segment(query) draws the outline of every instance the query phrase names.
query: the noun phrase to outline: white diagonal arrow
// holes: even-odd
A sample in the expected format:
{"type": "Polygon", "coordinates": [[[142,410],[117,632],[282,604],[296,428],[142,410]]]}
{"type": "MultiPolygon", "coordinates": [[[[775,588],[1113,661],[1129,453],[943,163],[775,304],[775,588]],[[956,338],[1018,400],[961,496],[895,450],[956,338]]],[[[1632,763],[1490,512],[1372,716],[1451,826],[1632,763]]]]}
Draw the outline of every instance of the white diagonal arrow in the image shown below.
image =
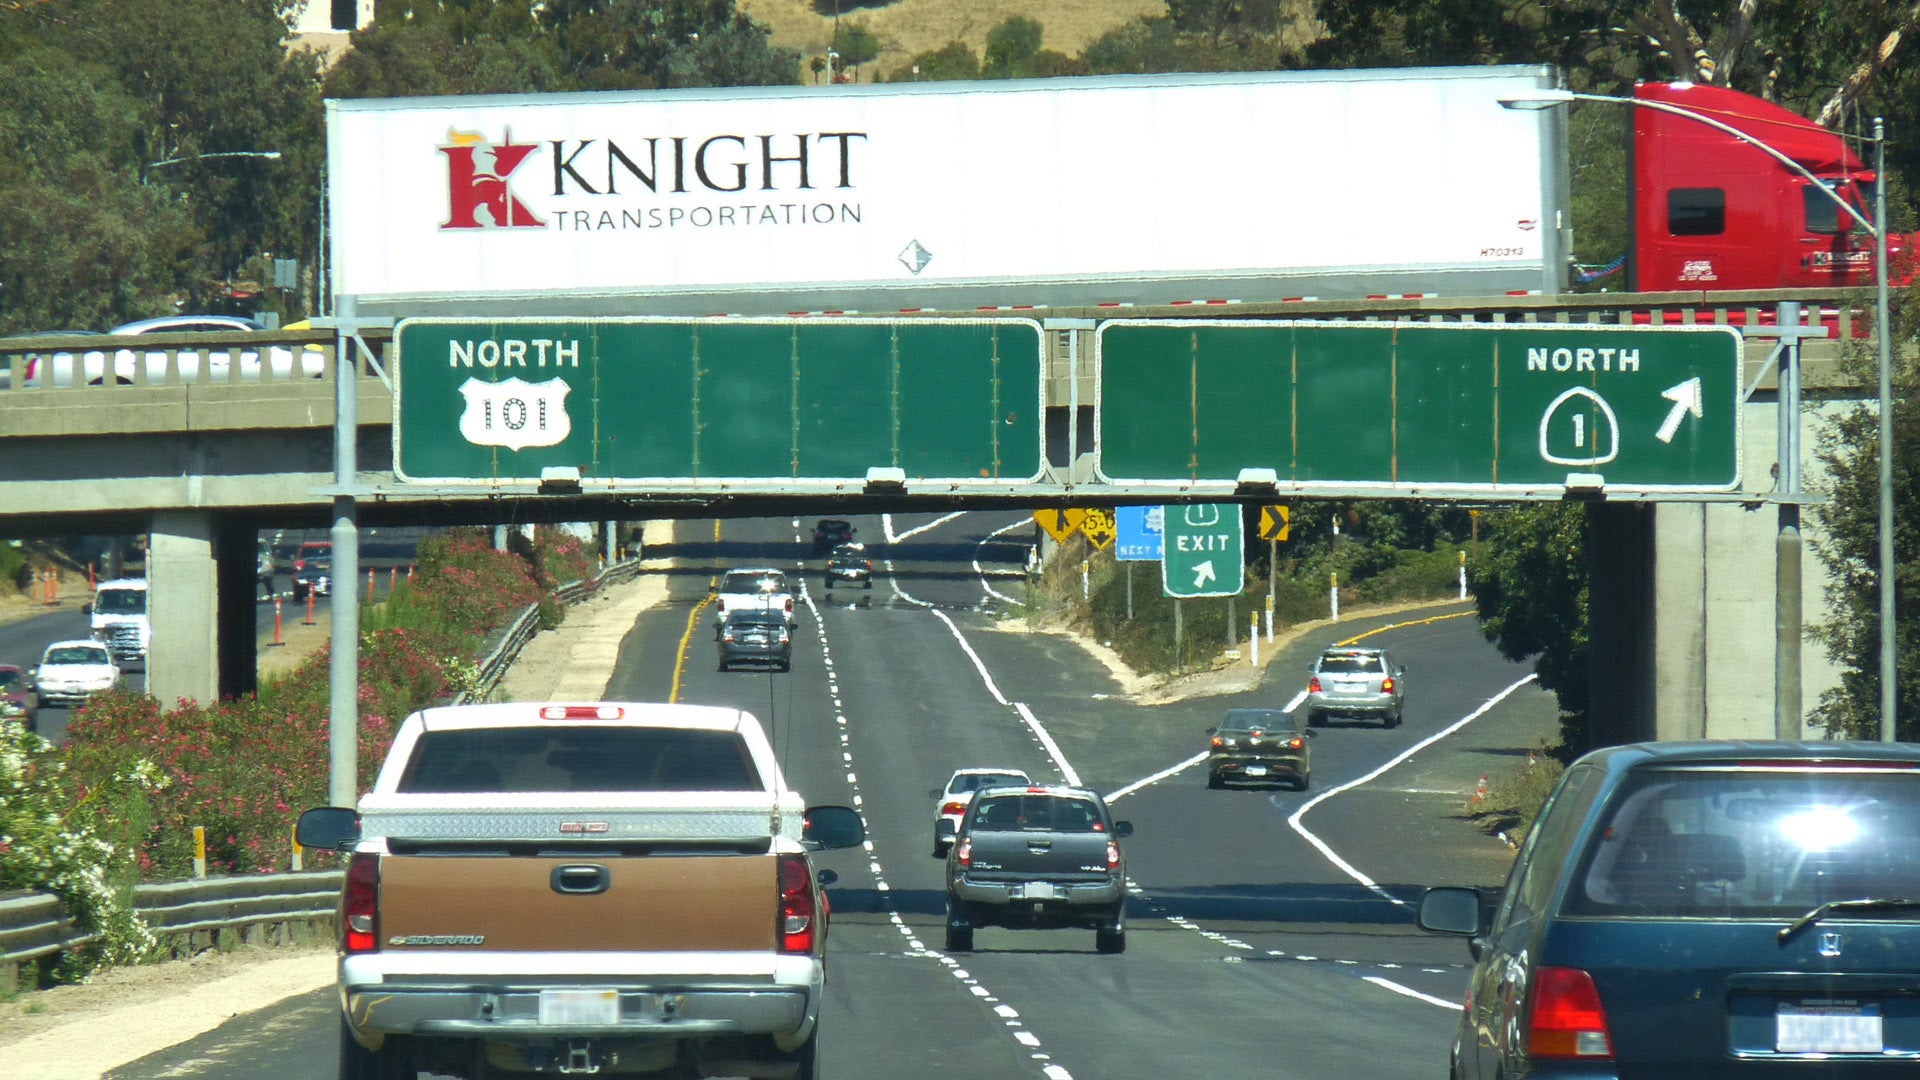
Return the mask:
{"type": "Polygon", "coordinates": [[[1212,561],[1208,560],[1197,564],[1194,568],[1194,588],[1198,589],[1206,583],[1214,580],[1216,576],[1212,561]]]}
{"type": "Polygon", "coordinates": [[[1663,443],[1670,443],[1677,431],[1684,414],[1689,412],[1696,420],[1703,416],[1701,381],[1697,376],[1663,391],[1661,396],[1675,403],[1654,437],[1663,443]]]}

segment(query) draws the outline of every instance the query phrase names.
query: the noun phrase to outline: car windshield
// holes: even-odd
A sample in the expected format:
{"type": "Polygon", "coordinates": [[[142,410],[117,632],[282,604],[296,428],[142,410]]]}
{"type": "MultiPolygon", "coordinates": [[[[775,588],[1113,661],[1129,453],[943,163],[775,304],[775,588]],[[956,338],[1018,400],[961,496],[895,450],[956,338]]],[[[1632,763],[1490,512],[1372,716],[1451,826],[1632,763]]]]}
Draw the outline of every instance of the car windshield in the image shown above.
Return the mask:
{"type": "Polygon", "coordinates": [[[1368,674],[1379,673],[1384,670],[1382,657],[1375,655],[1330,654],[1322,657],[1319,664],[1319,670],[1324,673],[1341,673],[1368,674]]]}
{"type": "Polygon", "coordinates": [[[1019,794],[999,796],[983,796],[973,822],[974,831],[1034,831],[1071,833],[1102,832],[1104,828],[1098,809],[1090,800],[1052,795],[1019,794]]]}
{"type": "Polygon", "coordinates": [[[49,649],[43,661],[43,665],[78,664],[103,664],[108,663],[107,651],[102,647],[76,646],[63,646],[49,649]]]}
{"type": "Polygon", "coordinates": [[[948,789],[948,793],[963,793],[991,787],[1024,786],[1030,783],[1030,779],[1024,774],[1012,773],[983,773],[979,774],[960,774],[953,778],[948,789]]]}
{"type": "Polygon", "coordinates": [[[105,614],[140,614],[146,610],[146,594],[143,590],[127,589],[101,589],[95,594],[95,611],[105,614]]]}
{"type": "Polygon", "coordinates": [[[1621,785],[1578,863],[1564,906],[1570,915],[1795,917],[1828,901],[1875,897],[1920,898],[1920,769],[1825,767],[1816,768],[1649,770],[1621,785]]]}

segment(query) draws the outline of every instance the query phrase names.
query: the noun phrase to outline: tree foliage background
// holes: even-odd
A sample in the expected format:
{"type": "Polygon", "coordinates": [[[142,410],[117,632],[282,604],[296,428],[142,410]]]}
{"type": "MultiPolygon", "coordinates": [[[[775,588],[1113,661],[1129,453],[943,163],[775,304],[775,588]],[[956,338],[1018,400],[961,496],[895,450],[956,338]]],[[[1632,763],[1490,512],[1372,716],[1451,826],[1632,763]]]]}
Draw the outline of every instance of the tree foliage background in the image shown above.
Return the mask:
{"type": "MultiPolygon", "coordinates": [[[[319,245],[323,98],[793,84],[803,80],[802,62],[732,0],[416,0],[383,3],[341,62],[326,71],[312,53],[290,48],[289,0],[0,0],[0,334],[96,328],[179,309],[312,314],[312,278],[293,291],[268,290],[270,256],[299,259],[310,270],[319,245]]],[[[1912,227],[1907,195],[1920,173],[1920,4],[1886,0],[1168,0],[1166,13],[1112,30],[1072,56],[1045,47],[1044,12],[1008,20],[989,33],[985,56],[956,41],[880,75],[891,80],[1512,63],[1557,65],[1575,90],[1621,95],[1637,80],[1684,79],[1740,88],[1856,135],[1877,115],[1892,120],[1888,181],[1895,227],[1912,227]]],[[[1837,618],[1821,634],[1851,673],[1821,712],[1835,732],[1865,732],[1877,711],[1876,451],[1871,445],[1872,412],[1864,409],[1834,429],[1824,451],[1836,477],[1833,504],[1819,515],[1832,534],[1822,553],[1835,573],[1837,618]]],[[[1481,574],[1485,627],[1509,656],[1538,655],[1542,677],[1570,703],[1579,696],[1584,598],[1564,571],[1572,510],[1525,508],[1485,520],[1503,555],[1481,574]]],[[[1624,120],[1617,105],[1578,106],[1570,118],[1576,258],[1597,267],[1624,249],[1624,120]]],[[[1901,397],[1897,520],[1917,521],[1913,407],[1901,397]]],[[[1898,648],[1909,689],[1920,676],[1920,645],[1906,620],[1898,648]]],[[[1900,566],[1920,579],[1920,539],[1909,523],[1897,537],[1900,566]]],[[[1920,698],[1908,690],[1901,733],[1914,738],[1920,698]]],[[[1381,511],[1390,531],[1423,515],[1381,511]]],[[[841,51],[857,63],[868,50],[851,35],[841,51]]],[[[877,0],[847,0],[848,12],[887,6],[877,0]]]]}

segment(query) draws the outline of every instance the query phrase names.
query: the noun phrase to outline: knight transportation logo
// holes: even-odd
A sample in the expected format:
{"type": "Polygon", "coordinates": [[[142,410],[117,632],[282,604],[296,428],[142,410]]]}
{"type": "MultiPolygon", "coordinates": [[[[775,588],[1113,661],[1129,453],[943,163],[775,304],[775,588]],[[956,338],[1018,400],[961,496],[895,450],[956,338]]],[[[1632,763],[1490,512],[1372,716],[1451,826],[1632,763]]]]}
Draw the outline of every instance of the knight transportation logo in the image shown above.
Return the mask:
{"type": "Polygon", "coordinates": [[[515,377],[492,383],[470,378],[458,388],[466,403],[459,421],[460,434],[470,443],[481,446],[498,446],[517,451],[532,447],[550,446],[560,444],[571,433],[571,421],[564,404],[571,388],[563,379],[553,378],[536,384],[515,377]]]}
{"type": "Polygon", "coordinates": [[[500,144],[490,144],[477,132],[449,131],[450,144],[439,148],[448,161],[449,216],[442,229],[544,228],[546,224],[514,196],[508,183],[512,174],[538,148],[537,144],[513,144],[510,129],[500,144]]]}

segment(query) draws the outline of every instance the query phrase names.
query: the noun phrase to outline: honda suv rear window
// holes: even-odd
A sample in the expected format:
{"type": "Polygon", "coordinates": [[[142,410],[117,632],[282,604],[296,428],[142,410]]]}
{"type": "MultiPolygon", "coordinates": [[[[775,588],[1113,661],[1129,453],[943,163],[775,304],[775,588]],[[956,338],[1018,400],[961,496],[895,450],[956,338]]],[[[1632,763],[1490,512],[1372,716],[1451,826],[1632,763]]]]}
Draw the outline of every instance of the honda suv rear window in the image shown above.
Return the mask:
{"type": "Polygon", "coordinates": [[[1822,767],[1807,769],[1653,769],[1630,779],[1616,792],[1591,838],[1563,903],[1566,914],[1671,917],[1699,916],[1793,918],[1830,901],[1883,897],[1920,897],[1920,770],[1867,767],[1822,767]]]}

